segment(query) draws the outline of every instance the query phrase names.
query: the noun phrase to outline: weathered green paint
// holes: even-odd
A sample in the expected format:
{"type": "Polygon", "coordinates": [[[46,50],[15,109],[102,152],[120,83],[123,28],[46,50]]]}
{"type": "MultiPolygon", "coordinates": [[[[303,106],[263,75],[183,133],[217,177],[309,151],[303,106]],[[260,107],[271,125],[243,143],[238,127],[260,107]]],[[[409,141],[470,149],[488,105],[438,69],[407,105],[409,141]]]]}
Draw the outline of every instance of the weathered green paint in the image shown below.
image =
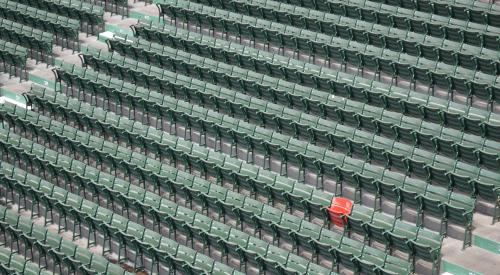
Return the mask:
{"type": "Polygon", "coordinates": [[[119,34],[126,35],[133,35],[133,33],[131,29],[127,29],[119,27],[118,25],[112,24],[105,24],[105,31],[109,31],[112,32],[119,34]]]}
{"type": "Polygon", "coordinates": [[[481,248],[492,252],[498,254],[500,254],[500,243],[490,239],[487,239],[478,235],[473,235],[473,245],[477,246],[481,248]]]}
{"type": "Polygon", "coordinates": [[[155,16],[149,15],[134,11],[131,11],[130,13],[130,17],[133,18],[142,20],[146,20],[163,22],[163,19],[158,16],[155,16]]]}
{"type": "Polygon", "coordinates": [[[39,85],[53,89],[55,89],[59,88],[59,85],[56,86],[56,84],[54,81],[48,80],[39,76],[30,73],[28,79],[34,83],[39,85]]]}
{"type": "Polygon", "coordinates": [[[446,272],[450,273],[454,275],[482,275],[481,273],[470,270],[464,267],[454,263],[449,262],[443,259],[442,264],[441,272],[446,272]]]}
{"type": "Polygon", "coordinates": [[[4,88],[0,88],[0,96],[5,97],[20,103],[25,104],[26,104],[26,99],[21,95],[10,91],[4,88]]]}

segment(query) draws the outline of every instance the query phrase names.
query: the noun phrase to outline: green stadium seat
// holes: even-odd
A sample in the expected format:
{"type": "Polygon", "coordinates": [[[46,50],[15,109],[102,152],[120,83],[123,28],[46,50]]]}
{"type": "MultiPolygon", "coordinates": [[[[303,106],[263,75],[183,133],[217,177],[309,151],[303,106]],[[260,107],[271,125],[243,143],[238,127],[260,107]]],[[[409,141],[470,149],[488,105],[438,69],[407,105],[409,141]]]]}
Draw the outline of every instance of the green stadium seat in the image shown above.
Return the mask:
{"type": "MultiPolygon", "coordinates": [[[[400,104],[398,102],[394,102],[394,107],[398,109],[400,108],[400,104]]],[[[415,111],[417,112],[412,115],[415,115],[420,116],[423,114],[418,110],[415,111]]],[[[444,105],[438,105],[442,107],[439,108],[441,108],[444,106],[448,106],[446,102],[444,105]]],[[[166,30],[167,29],[164,29],[168,27],[164,26],[163,25],[162,30],[166,30]]],[[[148,26],[152,27],[155,26],[150,24],[152,23],[149,23],[148,26]]],[[[157,29],[152,29],[149,31],[157,31],[157,29]]],[[[455,107],[459,107],[460,109],[464,109],[463,108],[459,106],[453,106],[455,107]]],[[[462,127],[458,125],[457,123],[455,127],[462,127]]],[[[427,115],[425,116],[429,117],[428,112],[426,112],[427,115]]],[[[326,86],[328,87],[324,87],[329,89],[329,85],[326,86]]],[[[417,96],[420,97],[421,97],[421,94],[417,96]]],[[[194,33],[190,33],[191,36],[194,33]]],[[[449,124],[451,125],[451,120],[449,124]]],[[[253,65],[250,67],[253,68],[253,65]]],[[[444,116],[443,118],[440,119],[444,119],[444,116]]],[[[157,28],[159,27],[154,27],[157,28]]],[[[436,101],[431,101],[434,102],[436,101]]],[[[414,95],[416,96],[418,95],[414,95]]],[[[428,102],[427,100],[426,102],[428,102]]],[[[399,102],[399,99],[398,100],[399,102]]]]}
{"type": "Polygon", "coordinates": [[[431,13],[416,11],[409,7],[401,8],[391,7],[391,6],[370,1],[362,1],[359,6],[352,3],[346,4],[342,2],[328,0],[329,9],[325,9],[331,12],[345,16],[362,19],[372,22],[378,22],[383,25],[392,26],[402,29],[407,29],[409,25],[414,31],[422,33],[429,33],[435,36],[439,36],[443,34],[447,34],[449,38],[459,42],[464,39],[477,45],[480,42],[475,42],[469,39],[477,38],[477,30],[491,29],[491,26],[479,24],[467,24],[463,21],[455,20],[450,20],[447,16],[435,15],[431,13]],[[343,9],[334,9],[338,5],[342,5],[343,9]],[[457,24],[461,28],[452,27],[457,24]]]}
{"type": "MultiPolygon", "coordinates": [[[[404,64],[413,63],[417,63],[418,69],[422,71],[433,75],[436,80],[433,84],[440,86],[446,86],[445,79],[449,80],[450,85],[454,86],[458,90],[467,91],[469,94],[474,93],[482,98],[485,97],[485,87],[481,84],[492,85],[495,81],[495,77],[477,74],[472,73],[466,69],[450,69],[448,65],[443,65],[439,62],[422,60],[422,58],[418,58],[418,62],[412,62],[417,59],[404,54],[392,54],[387,50],[381,51],[374,48],[374,54],[381,56],[376,58],[382,70],[394,76],[407,76],[411,75],[418,78],[420,74],[410,74],[409,67],[404,64]],[[467,80],[473,85],[478,84],[475,89],[477,92],[460,84],[463,78],[474,75],[473,79],[467,80]],[[446,74],[435,72],[441,68],[446,74]]],[[[275,33],[279,35],[266,35],[265,41],[275,43],[279,42],[280,46],[291,46],[295,45],[296,50],[303,50],[307,48],[307,43],[325,45],[329,44],[328,38],[320,42],[317,35],[310,33],[309,38],[304,38],[304,47],[300,46],[301,39],[297,38],[299,34],[292,34],[296,29],[278,24],[268,24],[268,22],[263,20],[256,20],[258,22],[262,21],[262,25],[256,25],[253,29],[255,33],[275,33]],[[278,41],[272,41],[268,39],[276,37],[281,39],[278,41]],[[295,43],[286,43],[289,39],[295,41],[295,43]]],[[[161,5],[170,7],[170,9],[188,9],[215,18],[214,22],[230,22],[234,24],[246,24],[245,19],[249,22],[254,22],[255,20],[249,18],[241,17],[236,17],[231,18],[230,13],[220,12],[216,9],[210,9],[202,5],[191,3],[185,4],[189,6],[180,7],[184,3],[181,1],[169,2],[165,1],[161,5]],[[233,19],[237,21],[230,21],[233,19]]],[[[336,42],[341,45],[339,50],[341,54],[343,63],[351,63],[353,58],[349,55],[355,52],[357,48],[361,49],[361,46],[353,42],[343,43],[337,38],[336,42]],[[346,50],[349,43],[351,50],[346,50]]],[[[299,31],[302,37],[305,35],[305,31],[299,31]]],[[[361,61],[365,58],[364,54],[361,54],[361,61]]]]}
{"type": "Polygon", "coordinates": [[[0,28],[2,32],[1,38],[10,42],[17,44],[27,45],[31,49],[37,53],[31,53],[31,57],[32,57],[38,61],[44,61],[48,63],[51,63],[50,57],[52,56],[53,35],[49,33],[43,32],[39,30],[5,19],[0,19],[0,28]]]}
{"type": "Polygon", "coordinates": [[[344,227],[349,233],[353,232],[360,233],[364,235],[366,239],[368,238],[367,233],[365,230],[365,225],[366,221],[371,221],[374,213],[373,209],[359,205],[360,204],[354,204],[350,212],[352,214],[346,215],[348,216],[344,221],[344,227]]]}
{"type": "Polygon", "coordinates": [[[2,0],[2,8],[0,12],[4,18],[33,27],[39,28],[45,31],[53,33],[56,35],[56,40],[60,41],[61,45],[68,47],[70,46],[70,41],[73,40],[73,49],[79,49],[78,41],[75,41],[77,38],[80,25],[79,21],[62,16],[59,16],[55,14],[42,11],[36,8],[6,0],[2,0]],[[64,43],[63,38],[67,41],[64,43]]]}
{"type": "MultiPolygon", "coordinates": [[[[25,217],[21,217],[13,212],[9,211],[5,214],[8,214],[6,218],[11,217],[11,220],[6,220],[11,226],[11,228],[16,228],[19,230],[19,234],[23,234],[33,242],[35,241],[39,242],[38,247],[45,250],[39,252],[44,255],[47,253],[53,258],[55,264],[60,266],[61,262],[66,264],[70,270],[76,271],[80,266],[90,264],[91,261],[96,261],[100,259],[106,261],[105,268],[93,268],[94,272],[106,272],[108,267],[113,265],[103,258],[99,256],[93,255],[91,260],[87,257],[82,257],[81,253],[77,253],[77,246],[70,241],[63,239],[56,234],[49,231],[42,226],[33,224],[31,220],[25,217]]],[[[118,267],[119,268],[115,268],[116,274],[125,274],[124,270],[118,267]]]]}
{"type": "MultiPolygon", "coordinates": [[[[86,22],[90,26],[90,30],[87,25],[86,32],[95,34],[94,26],[101,26],[104,22],[103,18],[104,10],[101,6],[93,5],[92,4],[78,1],[55,1],[51,0],[41,1],[21,0],[16,2],[18,2],[57,14],[67,17],[72,18],[81,22],[86,22]]],[[[82,28],[83,30],[83,23],[82,28]]]]}
{"type": "Polygon", "coordinates": [[[27,59],[27,49],[16,44],[11,43],[0,39],[0,57],[4,65],[2,70],[10,74],[8,76],[20,76],[21,81],[27,78],[27,63],[26,65],[27,59]]]}
{"type": "MultiPolygon", "coordinates": [[[[434,273],[434,271],[439,269],[440,257],[440,247],[436,244],[441,244],[443,237],[438,235],[431,231],[423,228],[419,228],[417,234],[416,239],[409,242],[409,244],[412,248],[414,255],[413,259],[415,260],[415,256],[420,257],[433,263],[432,269],[434,273]]],[[[415,262],[412,263],[415,265],[415,262]]]]}
{"type": "Polygon", "coordinates": [[[359,266],[357,262],[356,257],[361,254],[362,256],[364,247],[363,243],[355,242],[349,239],[343,238],[339,246],[334,250],[337,256],[340,263],[344,266],[358,270],[359,266]]]}
{"type": "Polygon", "coordinates": [[[11,273],[34,274],[50,274],[50,272],[42,270],[39,266],[27,260],[22,256],[15,253],[3,247],[0,250],[0,270],[5,273],[11,273]]]}
{"type": "MultiPolygon", "coordinates": [[[[103,219],[106,220],[110,219],[109,215],[107,215],[101,216],[105,213],[100,212],[97,212],[98,214],[99,213],[99,218],[96,219],[101,220],[103,219]]],[[[128,233],[130,233],[130,235],[130,236],[135,235],[141,235],[141,233],[133,234],[128,231],[130,227],[126,227],[128,228],[126,229],[128,233]]],[[[96,213],[96,212],[94,212],[96,210],[91,210],[90,213],[96,213]]],[[[140,198],[143,199],[143,197],[140,198]]],[[[109,221],[110,223],[112,222],[110,221],[109,221]]],[[[98,228],[100,227],[98,226],[97,226],[98,228]]],[[[193,215],[188,215],[191,216],[193,215]]],[[[113,219],[115,218],[110,218],[113,219]]],[[[124,228],[123,230],[125,230],[124,228]]]]}
{"type": "Polygon", "coordinates": [[[409,9],[413,9],[424,12],[429,12],[431,13],[467,21],[471,21],[480,24],[487,24],[497,26],[498,24],[498,10],[493,3],[488,3],[461,1],[446,2],[434,1],[421,2],[403,1],[395,1],[393,2],[388,2],[387,4],[404,7],[409,9]]]}
{"type": "Polygon", "coordinates": [[[384,265],[385,261],[386,253],[380,250],[367,246],[363,247],[363,253],[360,257],[355,257],[356,264],[359,266],[359,271],[367,273],[376,272],[380,267],[384,265]]]}

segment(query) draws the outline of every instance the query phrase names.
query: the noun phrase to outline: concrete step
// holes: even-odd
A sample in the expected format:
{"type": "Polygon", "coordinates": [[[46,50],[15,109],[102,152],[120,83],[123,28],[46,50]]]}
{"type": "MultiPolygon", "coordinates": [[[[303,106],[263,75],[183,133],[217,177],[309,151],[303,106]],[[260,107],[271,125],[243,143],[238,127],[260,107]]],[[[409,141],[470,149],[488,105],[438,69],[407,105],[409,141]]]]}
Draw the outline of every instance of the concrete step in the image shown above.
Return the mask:
{"type": "Polygon", "coordinates": [[[500,275],[500,255],[474,245],[463,250],[462,249],[462,242],[451,238],[446,238],[443,242],[442,250],[441,273],[446,274],[463,275],[461,274],[478,275],[500,275]]]}
{"type": "Polygon", "coordinates": [[[496,236],[489,236],[491,237],[490,238],[486,238],[483,236],[475,234],[473,234],[473,245],[477,246],[497,254],[500,254],[500,241],[492,239],[491,238],[492,237],[496,237],[497,239],[499,235],[497,232],[496,236]]]}
{"type": "Polygon", "coordinates": [[[473,224],[473,243],[471,247],[467,247],[464,251],[462,248],[462,239],[444,238],[441,252],[442,254],[441,272],[458,275],[467,274],[500,275],[500,223],[491,225],[491,217],[480,213],[475,213],[473,224]]]}
{"type": "Polygon", "coordinates": [[[458,264],[452,263],[445,260],[443,260],[442,263],[441,269],[442,275],[482,275],[481,273],[470,270],[458,264]]]}
{"type": "Polygon", "coordinates": [[[474,227],[472,239],[473,245],[479,247],[488,251],[496,254],[500,254],[500,223],[498,222],[492,225],[492,219],[490,216],[478,215],[474,215],[474,227]]]}

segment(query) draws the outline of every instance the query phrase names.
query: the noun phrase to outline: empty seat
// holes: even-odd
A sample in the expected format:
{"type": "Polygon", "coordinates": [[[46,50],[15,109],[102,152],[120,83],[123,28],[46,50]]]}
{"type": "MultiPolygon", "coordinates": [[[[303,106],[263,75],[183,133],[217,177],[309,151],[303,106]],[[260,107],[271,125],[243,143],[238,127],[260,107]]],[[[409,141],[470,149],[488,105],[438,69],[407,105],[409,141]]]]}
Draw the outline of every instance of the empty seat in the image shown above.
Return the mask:
{"type": "Polygon", "coordinates": [[[51,32],[59,38],[63,38],[60,41],[61,45],[68,47],[78,48],[78,42],[77,40],[80,27],[80,22],[77,20],[51,13],[42,11],[36,8],[6,0],[2,0],[1,4],[0,13],[4,18],[33,27],[41,29],[45,31],[51,32]]]}
{"type": "MultiPolygon", "coordinates": [[[[358,89],[369,89],[370,91],[361,94],[363,100],[369,99],[368,103],[372,105],[380,104],[382,107],[400,111],[402,106],[400,102],[403,98],[404,104],[403,112],[407,115],[412,116],[422,116],[424,113],[426,118],[438,116],[440,122],[454,128],[478,134],[482,131],[477,122],[476,116],[482,114],[486,118],[491,116],[491,112],[452,102],[435,98],[429,100],[428,96],[418,93],[413,93],[408,97],[400,98],[400,93],[405,93],[403,89],[393,86],[388,87],[384,84],[365,79],[361,77],[356,77],[354,82],[359,82],[358,89]],[[425,113],[421,112],[418,106],[424,104],[431,104],[433,108],[427,108],[425,113]],[[439,114],[433,113],[436,108],[447,108],[445,112],[439,114]],[[388,92],[393,93],[398,98],[386,97],[380,98],[388,92]]],[[[331,84],[347,81],[351,85],[352,81],[350,76],[341,72],[333,73],[334,71],[327,68],[313,65],[307,67],[313,69],[314,75],[319,73],[323,76],[329,78],[328,83],[322,84],[318,81],[323,77],[316,77],[317,83],[314,87],[321,90],[332,91],[331,84]],[[339,79],[332,83],[333,78],[339,79]]],[[[133,28],[136,35],[147,37],[168,34],[172,38],[173,29],[169,26],[151,22],[141,22],[133,28]]],[[[258,56],[266,55],[273,56],[271,60],[278,60],[282,59],[287,64],[289,69],[293,69],[294,67],[287,57],[283,57],[262,51],[258,51],[258,56]]],[[[340,92],[345,89],[344,84],[335,86],[334,92],[340,92]]],[[[245,53],[247,54],[257,50],[246,46],[245,53]]],[[[304,71],[304,64],[293,70],[304,71]]],[[[248,69],[256,69],[252,63],[249,63],[248,69]]],[[[189,33],[190,37],[200,35],[195,33],[189,33]]],[[[351,92],[349,97],[356,97],[357,95],[351,92]]],[[[204,40],[213,40],[213,38],[203,37],[204,40]]],[[[174,30],[181,37],[180,30],[174,30]]],[[[234,65],[242,66],[245,63],[238,63],[234,65]]],[[[495,139],[495,135],[489,135],[488,137],[495,139]]],[[[296,60],[293,64],[298,63],[304,63],[296,60]]],[[[219,43],[224,43],[221,39],[219,43]]],[[[276,85],[274,81],[272,86],[276,85]]]]}
{"type": "Polygon", "coordinates": [[[454,89],[470,95],[474,94],[479,97],[496,100],[489,94],[497,93],[496,76],[481,73],[452,65],[444,64],[437,60],[428,60],[424,57],[415,57],[402,53],[398,53],[388,49],[382,49],[372,46],[367,54],[366,45],[337,37],[333,40],[331,36],[323,35],[312,32],[306,32],[293,27],[286,27],[278,23],[269,24],[268,20],[262,20],[244,16],[231,17],[229,11],[227,16],[223,13],[218,14],[218,10],[190,2],[176,1],[165,1],[160,5],[169,7],[169,9],[162,8],[162,11],[174,9],[185,9],[209,16],[215,21],[219,21],[224,24],[229,23],[241,26],[250,24],[255,39],[255,35],[271,33],[279,35],[280,41],[271,41],[269,37],[276,37],[275,35],[266,37],[264,42],[269,43],[279,42],[280,47],[290,47],[295,45],[295,51],[304,50],[315,55],[314,47],[320,48],[324,47],[329,48],[330,53],[327,58],[341,59],[341,63],[356,63],[360,57],[364,64],[371,64],[375,59],[378,65],[377,72],[383,71],[394,76],[411,77],[412,82],[416,80],[427,81],[429,73],[435,80],[429,85],[436,85],[450,90],[454,89]],[[413,69],[421,73],[413,73],[408,64],[413,64],[413,69]],[[299,46],[298,41],[304,40],[304,47],[299,46]],[[465,86],[465,81],[471,84],[465,86]],[[255,21],[255,26],[251,24],[255,21]]]}
{"type": "MultiPolygon", "coordinates": [[[[229,274],[240,274],[233,269],[224,267],[224,265],[211,259],[206,262],[197,262],[193,259],[199,254],[192,250],[176,243],[176,242],[162,237],[157,233],[147,229],[140,225],[132,222],[118,215],[115,215],[107,209],[85,200],[81,203],[79,208],[74,210],[87,218],[81,220],[89,225],[89,236],[93,234],[92,230],[97,230],[105,235],[103,249],[107,246],[106,242],[109,238],[126,240],[129,247],[134,248],[136,253],[143,249],[150,247],[174,246],[174,253],[168,253],[163,255],[160,259],[168,264],[166,257],[177,260],[180,264],[177,268],[186,268],[185,264],[191,265],[195,268],[202,270],[210,271],[216,269],[223,270],[229,274]],[[157,238],[146,239],[149,242],[143,242],[145,234],[156,234],[157,238]],[[182,252],[186,255],[195,255],[192,259],[186,258],[182,258],[182,252]]],[[[46,195],[49,200],[39,201],[46,207],[51,207],[49,201],[64,203],[71,197],[78,197],[78,195],[72,194],[61,188],[53,185],[38,178],[40,183],[38,187],[32,186],[39,192],[46,195]],[[67,194],[62,198],[57,199],[50,196],[55,191],[67,194]],[[46,186],[45,189],[41,186],[46,186]]],[[[104,273],[110,272],[126,273],[123,269],[115,267],[102,257],[92,258],[89,266],[83,268],[87,270],[100,270],[104,273]]],[[[23,173],[23,170],[2,163],[3,172],[10,169],[10,176],[5,174],[2,176],[10,179],[14,175],[23,173]]],[[[63,240],[56,234],[52,234],[50,240],[46,237],[43,238],[59,248],[63,240]]],[[[28,174],[24,172],[26,180],[28,174]]],[[[119,245],[125,245],[121,241],[119,245]]],[[[76,250],[72,250],[76,254],[76,250]]]]}
{"type": "Polygon", "coordinates": [[[104,8],[100,6],[84,2],[71,0],[58,1],[46,0],[42,1],[22,0],[17,1],[17,2],[32,6],[44,10],[74,19],[78,20],[82,23],[81,28],[84,29],[84,22],[86,23],[85,27],[85,31],[88,33],[96,34],[94,28],[101,26],[104,22],[103,18],[104,12],[104,8]]]}
{"type": "MultiPolygon", "coordinates": [[[[356,19],[347,18],[343,16],[310,9],[273,1],[241,1],[233,1],[231,6],[215,2],[197,1],[197,2],[240,13],[298,27],[341,37],[347,39],[352,39],[359,42],[372,44],[378,46],[384,46],[396,51],[404,51],[412,55],[422,55],[430,59],[439,59],[453,65],[456,60],[471,58],[470,54],[474,51],[481,56],[481,48],[472,46],[467,48],[462,48],[463,43],[448,41],[444,38],[436,38],[400,29],[388,27],[356,19]]],[[[497,70],[496,62],[490,63],[489,59],[496,59],[496,54],[490,50],[491,58],[479,57],[478,62],[485,65],[479,69],[494,74],[497,70]]],[[[459,62],[459,64],[470,69],[476,69],[476,62],[459,62]]],[[[163,1],[158,1],[158,5],[162,6],[163,1]]],[[[192,18],[184,18],[185,21],[192,18]]]]}

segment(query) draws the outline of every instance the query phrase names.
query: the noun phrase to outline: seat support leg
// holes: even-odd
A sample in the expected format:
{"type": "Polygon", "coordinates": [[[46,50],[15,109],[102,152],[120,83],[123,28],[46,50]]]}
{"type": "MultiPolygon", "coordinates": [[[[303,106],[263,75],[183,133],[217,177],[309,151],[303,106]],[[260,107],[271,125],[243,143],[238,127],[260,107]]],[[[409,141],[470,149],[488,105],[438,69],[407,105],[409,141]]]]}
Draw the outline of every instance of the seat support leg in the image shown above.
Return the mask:
{"type": "Polygon", "coordinates": [[[492,220],[492,224],[496,223],[496,222],[500,221],[500,198],[497,198],[495,206],[492,220]]]}

